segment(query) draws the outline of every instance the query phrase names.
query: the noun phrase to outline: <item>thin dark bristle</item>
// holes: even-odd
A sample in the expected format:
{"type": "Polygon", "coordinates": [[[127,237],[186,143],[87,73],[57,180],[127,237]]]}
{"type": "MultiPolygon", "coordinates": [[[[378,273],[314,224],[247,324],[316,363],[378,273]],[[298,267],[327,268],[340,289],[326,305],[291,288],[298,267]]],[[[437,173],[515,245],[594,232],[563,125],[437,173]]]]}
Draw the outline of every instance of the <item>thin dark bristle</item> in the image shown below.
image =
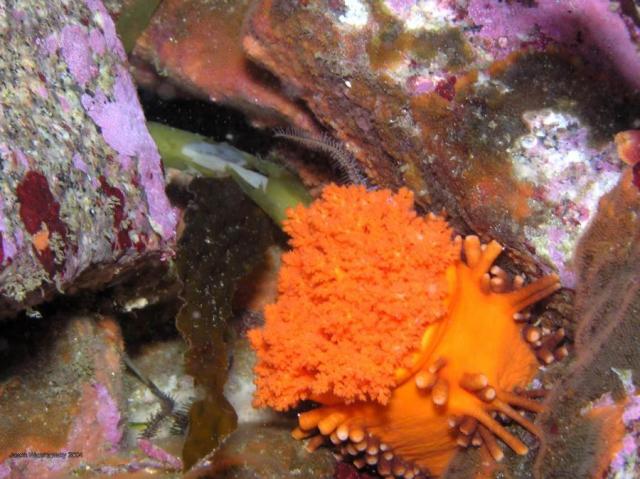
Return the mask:
{"type": "Polygon", "coordinates": [[[281,138],[296,142],[309,148],[325,153],[334,161],[350,183],[367,186],[367,180],[355,158],[343,149],[340,143],[326,133],[323,133],[315,137],[310,136],[303,132],[290,128],[285,129],[278,129],[274,131],[274,137],[281,138]]]}
{"type": "Polygon", "coordinates": [[[152,394],[158,398],[164,411],[172,411],[175,407],[175,400],[170,395],[166,394],[157,387],[153,381],[152,381],[139,370],[128,355],[124,354],[124,360],[125,364],[130,371],[144,384],[148,387],[152,394]]]}
{"type": "Polygon", "coordinates": [[[172,416],[173,422],[172,420],[171,433],[174,435],[183,435],[187,429],[189,423],[188,408],[184,410],[175,411],[172,416]]]}
{"type": "Polygon", "coordinates": [[[150,417],[145,428],[141,434],[142,438],[151,439],[157,435],[162,423],[170,419],[171,423],[168,431],[173,435],[183,435],[187,429],[189,424],[189,411],[192,403],[190,400],[188,403],[180,404],[174,402],[175,406],[170,410],[162,409],[150,417]]]}
{"type": "Polygon", "coordinates": [[[151,417],[147,422],[147,424],[140,436],[146,439],[152,439],[157,433],[163,421],[169,416],[161,410],[153,415],[151,417]]]}
{"type": "Polygon", "coordinates": [[[173,433],[181,435],[186,431],[189,420],[189,411],[192,400],[184,404],[179,404],[173,396],[164,392],[159,388],[137,368],[131,359],[125,354],[125,363],[129,369],[141,382],[147,386],[152,393],[160,401],[160,410],[151,416],[146,426],[141,435],[143,438],[152,439],[157,433],[162,423],[167,419],[172,418],[172,424],[170,429],[173,433]]]}

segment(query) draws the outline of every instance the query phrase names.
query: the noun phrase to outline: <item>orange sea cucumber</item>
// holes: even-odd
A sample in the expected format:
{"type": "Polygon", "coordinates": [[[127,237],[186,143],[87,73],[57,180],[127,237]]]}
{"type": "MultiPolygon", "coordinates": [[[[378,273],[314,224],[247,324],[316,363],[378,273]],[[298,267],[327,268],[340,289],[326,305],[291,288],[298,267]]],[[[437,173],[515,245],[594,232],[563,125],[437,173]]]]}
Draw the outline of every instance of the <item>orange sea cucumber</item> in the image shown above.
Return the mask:
{"type": "Polygon", "coordinates": [[[284,229],[291,237],[292,250],[284,255],[277,302],[265,308],[265,326],[248,333],[257,353],[255,405],[284,410],[295,406],[302,400],[315,400],[320,406],[299,416],[298,438],[320,432],[313,444],[329,439],[357,465],[376,466],[380,475],[414,478],[441,474],[459,446],[480,445],[497,460],[503,457],[496,436],[520,455],[528,451],[524,443],[505,429],[492,415],[498,411],[537,435],[537,427],[513,408],[540,411],[540,404],[513,392],[531,382],[539,366],[535,355],[523,337],[522,310],[559,289],[558,277],[552,274],[523,287],[521,276],[512,281],[506,273],[492,264],[503,249],[495,240],[483,246],[475,235],[451,240],[452,233],[445,220],[432,214],[422,218],[413,211],[413,194],[404,188],[395,194],[388,190],[367,191],[363,186],[328,186],[310,208],[299,207],[290,211],[284,229]]]}

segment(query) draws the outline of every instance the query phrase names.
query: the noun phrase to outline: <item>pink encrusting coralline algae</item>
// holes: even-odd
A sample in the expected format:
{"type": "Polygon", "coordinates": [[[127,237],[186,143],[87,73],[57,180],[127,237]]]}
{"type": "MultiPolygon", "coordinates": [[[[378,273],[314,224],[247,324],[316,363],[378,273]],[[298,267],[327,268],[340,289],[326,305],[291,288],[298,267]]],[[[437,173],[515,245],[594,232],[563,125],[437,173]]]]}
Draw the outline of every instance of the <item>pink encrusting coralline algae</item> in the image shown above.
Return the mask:
{"type": "Polygon", "coordinates": [[[164,256],[172,251],[177,217],[164,192],[164,180],[159,154],[147,129],[135,86],[127,70],[127,59],[113,22],[101,1],[95,0],[64,5],[59,2],[28,0],[15,9],[8,7],[0,10],[10,32],[0,60],[4,65],[0,88],[10,91],[0,112],[0,188],[2,192],[0,207],[0,316],[8,315],[51,297],[55,292],[84,286],[77,278],[92,282],[89,272],[96,263],[107,269],[101,273],[102,282],[110,280],[109,268],[121,271],[130,267],[143,255],[164,256]]]}

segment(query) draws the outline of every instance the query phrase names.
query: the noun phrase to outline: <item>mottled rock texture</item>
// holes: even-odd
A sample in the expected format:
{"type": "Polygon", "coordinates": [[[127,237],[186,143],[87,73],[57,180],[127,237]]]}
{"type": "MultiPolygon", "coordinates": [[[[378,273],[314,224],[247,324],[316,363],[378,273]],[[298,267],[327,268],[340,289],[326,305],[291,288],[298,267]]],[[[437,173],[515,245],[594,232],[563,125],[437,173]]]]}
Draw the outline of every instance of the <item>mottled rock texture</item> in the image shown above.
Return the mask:
{"type": "MultiPolygon", "coordinates": [[[[299,124],[307,129],[316,129],[311,115],[283,90],[276,78],[247,59],[242,49],[242,38],[243,24],[253,2],[249,0],[163,0],[147,29],[139,39],[133,52],[135,60],[145,62],[180,88],[208,100],[233,107],[247,114],[248,119],[255,125],[276,126],[291,123],[299,124]]],[[[138,79],[152,86],[149,75],[141,75],[142,70],[138,70],[138,79]]]]}
{"type": "Polygon", "coordinates": [[[262,0],[254,10],[244,40],[246,54],[279,77],[288,90],[297,94],[317,117],[354,155],[375,183],[393,187],[407,185],[415,191],[419,202],[433,211],[445,206],[456,227],[500,240],[528,266],[557,269],[565,286],[576,286],[570,262],[576,243],[596,211],[598,199],[615,185],[622,169],[612,140],[615,133],[632,127],[640,111],[637,94],[640,57],[637,53],[639,30],[634,18],[619,3],[606,0],[528,1],[441,0],[337,1],[299,2],[288,0],[262,0]]]}
{"type": "Polygon", "coordinates": [[[321,449],[312,453],[306,450],[301,442],[292,441],[289,427],[266,427],[256,424],[245,424],[238,427],[218,449],[198,463],[185,475],[185,479],[210,478],[249,479],[278,479],[286,477],[295,477],[301,479],[330,479],[334,477],[335,461],[328,449],[321,449]]]}
{"type": "Polygon", "coordinates": [[[3,338],[9,339],[9,355],[3,358],[3,368],[0,388],[0,479],[14,479],[70,477],[71,471],[83,464],[95,464],[114,454],[122,444],[124,419],[121,412],[124,401],[122,383],[122,361],[123,345],[119,327],[112,319],[78,315],[36,320],[45,324],[33,324],[27,329],[21,321],[3,330],[3,338]]]}
{"type": "Polygon", "coordinates": [[[627,168],[616,186],[600,200],[599,210],[579,244],[576,254],[578,285],[576,292],[576,317],[579,321],[575,342],[575,357],[571,366],[563,375],[546,402],[547,410],[537,419],[544,432],[542,448],[535,465],[536,477],[573,478],[603,477],[615,452],[623,454],[611,465],[612,477],[638,477],[637,455],[638,445],[635,440],[639,416],[635,388],[640,376],[640,351],[637,340],[640,334],[640,282],[639,278],[640,252],[640,191],[635,181],[634,168],[627,168]],[[634,472],[627,476],[622,475],[625,460],[634,472]],[[628,376],[628,385],[623,379],[628,376]]]}
{"type": "Polygon", "coordinates": [[[163,174],[157,150],[147,130],[134,85],[127,71],[126,57],[111,18],[99,0],[73,1],[22,0],[3,2],[0,6],[0,39],[3,45],[0,55],[0,272],[0,318],[47,299],[57,292],[69,292],[84,286],[101,286],[145,255],[169,252],[175,233],[176,215],[165,196],[163,174]]]}

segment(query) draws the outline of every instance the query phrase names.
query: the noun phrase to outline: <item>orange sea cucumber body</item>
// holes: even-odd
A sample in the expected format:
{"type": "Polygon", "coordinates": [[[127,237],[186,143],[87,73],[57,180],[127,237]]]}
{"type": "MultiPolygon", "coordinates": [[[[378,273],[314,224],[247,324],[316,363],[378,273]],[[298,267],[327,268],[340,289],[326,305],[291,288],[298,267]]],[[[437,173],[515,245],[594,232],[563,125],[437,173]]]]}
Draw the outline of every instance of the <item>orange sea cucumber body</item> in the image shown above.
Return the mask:
{"type": "Polygon", "coordinates": [[[527,447],[492,418],[493,411],[502,413],[536,434],[536,427],[512,408],[516,406],[537,412],[539,404],[513,394],[514,388],[527,386],[537,371],[537,359],[522,337],[521,326],[513,316],[560,287],[554,274],[514,291],[510,283],[491,279],[490,269],[503,248],[495,241],[483,246],[475,236],[453,241],[445,221],[435,216],[419,217],[412,211],[413,196],[405,189],[395,195],[386,189],[370,193],[363,188],[330,186],[312,207],[292,212],[287,226],[293,248],[282,269],[278,302],[266,310],[265,329],[251,331],[250,337],[259,357],[256,368],[257,404],[286,409],[307,398],[317,401],[322,406],[300,415],[299,437],[316,430],[331,440],[341,452],[378,469],[381,475],[393,473],[400,477],[422,477],[427,474],[441,474],[459,445],[481,444],[498,460],[501,455],[495,436],[522,455],[527,447]]]}

